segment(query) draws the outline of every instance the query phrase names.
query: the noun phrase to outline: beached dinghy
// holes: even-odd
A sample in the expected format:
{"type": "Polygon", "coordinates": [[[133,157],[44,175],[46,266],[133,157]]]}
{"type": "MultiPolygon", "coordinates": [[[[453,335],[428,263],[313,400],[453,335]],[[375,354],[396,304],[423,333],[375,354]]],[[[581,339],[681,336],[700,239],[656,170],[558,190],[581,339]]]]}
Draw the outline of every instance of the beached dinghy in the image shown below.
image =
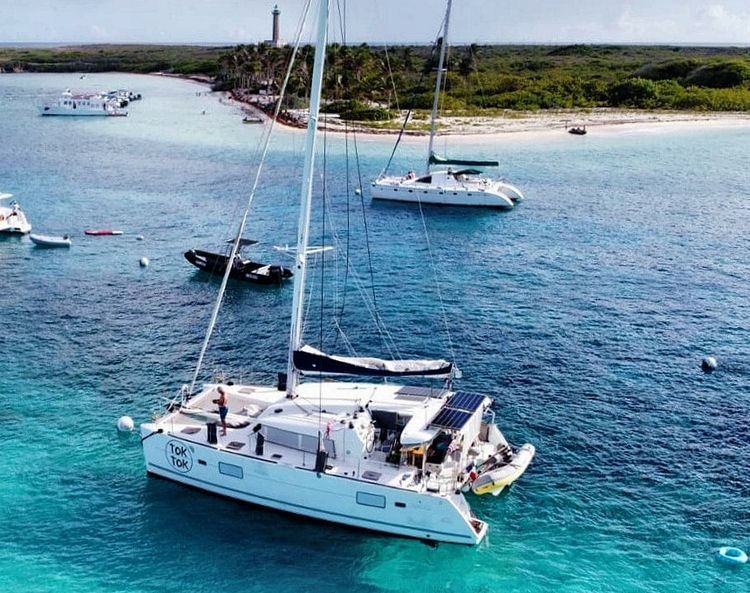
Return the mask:
{"type": "Polygon", "coordinates": [[[69,235],[55,236],[31,233],[29,236],[32,242],[41,247],[70,247],[72,243],[69,235]]]}

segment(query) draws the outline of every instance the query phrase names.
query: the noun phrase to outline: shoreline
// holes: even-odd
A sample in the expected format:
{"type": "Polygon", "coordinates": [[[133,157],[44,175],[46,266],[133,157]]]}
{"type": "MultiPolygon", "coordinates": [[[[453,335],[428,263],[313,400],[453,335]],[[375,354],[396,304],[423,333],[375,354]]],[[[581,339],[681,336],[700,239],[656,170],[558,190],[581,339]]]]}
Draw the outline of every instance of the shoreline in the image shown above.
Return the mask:
{"type": "MultiPolygon", "coordinates": [[[[596,134],[643,133],[659,130],[694,129],[699,126],[736,128],[741,127],[750,127],[750,112],[705,112],[648,110],[605,108],[567,109],[532,112],[508,111],[505,115],[477,116],[438,116],[439,136],[448,136],[455,140],[468,140],[472,141],[512,139],[547,136],[561,136],[568,127],[585,126],[588,132],[596,134]]],[[[319,129],[338,134],[355,133],[365,138],[376,139],[396,138],[400,130],[369,126],[362,122],[344,122],[338,118],[322,114],[319,129]]],[[[236,107],[246,115],[272,118],[258,103],[258,96],[246,96],[240,91],[209,91],[219,95],[222,103],[236,107]]],[[[277,121],[286,131],[301,131],[306,129],[307,119],[303,111],[295,111],[285,117],[279,117],[277,121]]],[[[184,79],[211,87],[213,80],[208,77],[163,73],[153,75],[184,79]]],[[[414,140],[419,141],[430,134],[425,130],[406,130],[402,141],[414,140]]]]}
{"type": "MultiPolygon", "coordinates": [[[[587,110],[550,110],[535,112],[509,112],[505,115],[479,116],[440,116],[437,121],[440,136],[478,140],[510,136],[529,136],[559,134],[570,127],[585,126],[587,131],[596,133],[638,132],[670,127],[693,128],[697,125],[706,125],[712,127],[750,127],[750,112],[698,112],[598,108],[587,110]]],[[[396,137],[399,129],[386,129],[370,126],[361,122],[344,122],[336,117],[321,115],[320,129],[335,133],[355,132],[368,137],[396,137]]],[[[234,104],[246,113],[271,118],[268,114],[252,101],[245,99],[233,92],[225,92],[224,102],[234,104]]],[[[278,122],[286,129],[306,129],[307,118],[298,111],[294,122],[286,118],[279,118],[278,122]]],[[[427,130],[406,130],[403,139],[420,139],[429,135],[427,130]]]]}

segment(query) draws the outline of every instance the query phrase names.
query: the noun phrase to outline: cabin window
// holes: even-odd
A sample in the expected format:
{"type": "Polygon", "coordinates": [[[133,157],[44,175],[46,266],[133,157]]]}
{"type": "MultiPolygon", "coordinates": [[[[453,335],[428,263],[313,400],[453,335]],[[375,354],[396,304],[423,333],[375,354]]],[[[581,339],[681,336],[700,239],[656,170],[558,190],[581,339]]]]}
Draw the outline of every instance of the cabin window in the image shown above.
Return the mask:
{"type": "Polygon", "coordinates": [[[241,479],[243,478],[243,469],[239,466],[223,462],[219,462],[218,467],[221,474],[241,479]]]}
{"type": "Polygon", "coordinates": [[[432,179],[431,176],[426,176],[417,180],[416,182],[421,183],[431,183],[432,179]]]}
{"type": "Polygon", "coordinates": [[[364,492],[357,492],[356,496],[356,500],[358,504],[368,506],[380,508],[385,508],[386,504],[386,499],[384,496],[372,494],[364,492]]]}
{"type": "MultiPolygon", "coordinates": [[[[266,441],[279,445],[294,449],[311,453],[317,453],[318,449],[318,436],[306,435],[269,426],[266,429],[266,441]]],[[[324,439],[324,447],[328,454],[329,458],[335,459],[336,455],[335,444],[333,440],[329,439],[324,439]]]]}

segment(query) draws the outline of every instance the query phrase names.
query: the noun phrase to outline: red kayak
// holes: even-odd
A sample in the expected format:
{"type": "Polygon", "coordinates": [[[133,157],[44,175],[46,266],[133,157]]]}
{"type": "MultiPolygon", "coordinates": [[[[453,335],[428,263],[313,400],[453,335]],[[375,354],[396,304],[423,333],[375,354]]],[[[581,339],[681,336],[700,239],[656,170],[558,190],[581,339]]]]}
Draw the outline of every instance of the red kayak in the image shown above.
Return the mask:
{"type": "Polygon", "coordinates": [[[118,230],[104,229],[89,229],[84,231],[85,235],[96,236],[101,236],[122,235],[123,231],[118,230]]]}

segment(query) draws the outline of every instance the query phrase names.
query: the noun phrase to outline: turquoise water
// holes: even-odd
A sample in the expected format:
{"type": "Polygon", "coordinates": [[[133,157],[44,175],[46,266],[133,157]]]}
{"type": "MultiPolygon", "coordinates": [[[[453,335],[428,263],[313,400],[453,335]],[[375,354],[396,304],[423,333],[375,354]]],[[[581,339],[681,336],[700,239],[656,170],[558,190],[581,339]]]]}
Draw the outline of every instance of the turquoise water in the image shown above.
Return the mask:
{"type": "MultiPolygon", "coordinates": [[[[491,523],[488,539],[476,548],[424,544],[296,518],[214,497],[146,476],[138,437],[116,433],[115,420],[126,413],[143,422],[191,376],[217,286],[192,270],[181,254],[190,247],[213,249],[233,234],[230,225],[247,193],[261,128],[240,124],[241,114],[190,82],[127,75],[0,75],[0,190],[14,193],[38,232],[73,234],[70,251],[33,248],[28,238],[0,238],[0,303],[4,331],[0,333],[0,524],[3,529],[0,590],[7,592],[325,591],[329,592],[544,591],[734,592],[747,590],[750,567],[727,569],[712,558],[720,544],[750,549],[750,440],[747,421],[750,404],[750,209],[749,184],[750,130],[739,128],[567,137],[476,143],[476,156],[499,158],[528,201],[509,213],[424,208],[456,360],[464,373],[460,387],[492,393],[500,424],[513,443],[533,442],[539,451],[526,476],[505,495],[471,500],[477,514],[491,523]],[[34,108],[65,89],[131,88],[145,94],[124,119],[40,118],[34,108]],[[123,237],[84,238],[84,228],[122,228],[123,237]],[[703,375],[699,360],[710,353],[720,360],[715,374],[703,375]],[[144,255],[152,261],[146,270],[137,265],[144,255]]],[[[373,203],[351,195],[351,255],[365,284],[369,285],[362,212],[366,212],[378,306],[403,355],[448,356],[451,347],[442,323],[420,217],[414,207],[373,203]]],[[[284,367],[291,285],[279,290],[230,285],[205,372],[221,369],[235,376],[273,375],[284,367]]],[[[254,253],[270,261],[280,258],[271,245],[294,242],[303,135],[282,131],[275,143],[247,235],[262,240],[254,253]]],[[[345,237],[345,164],[341,139],[328,138],[329,214],[345,237]]],[[[363,352],[385,354],[355,291],[350,291],[343,324],[363,352]]],[[[389,140],[358,140],[365,179],[382,168],[391,147],[389,140]]],[[[395,167],[407,169],[422,156],[422,144],[409,142],[395,167]]],[[[307,334],[317,343],[319,313],[311,308],[307,334]]],[[[320,218],[317,214],[312,242],[321,242],[320,218]]]]}

